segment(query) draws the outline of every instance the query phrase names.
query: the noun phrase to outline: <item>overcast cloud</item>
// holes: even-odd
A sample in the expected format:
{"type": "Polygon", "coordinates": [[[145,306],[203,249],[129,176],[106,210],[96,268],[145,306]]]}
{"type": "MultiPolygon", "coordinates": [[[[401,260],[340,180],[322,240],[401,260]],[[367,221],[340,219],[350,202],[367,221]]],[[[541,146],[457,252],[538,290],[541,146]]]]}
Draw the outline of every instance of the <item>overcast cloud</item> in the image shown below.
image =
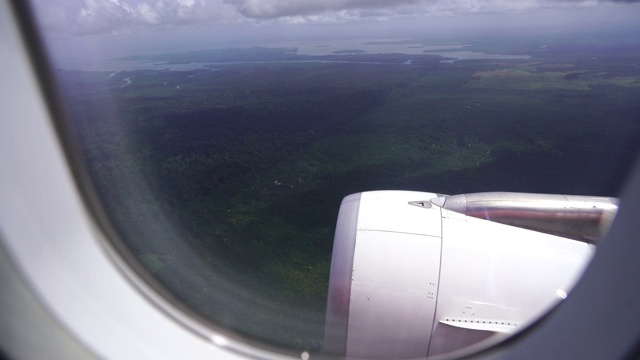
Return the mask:
{"type": "Polygon", "coordinates": [[[501,11],[523,11],[531,9],[561,7],[594,7],[616,4],[622,6],[629,3],[638,3],[640,0],[524,0],[520,1],[508,0],[34,0],[34,7],[46,34],[87,35],[91,34],[124,33],[148,29],[203,24],[231,24],[254,23],[258,24],[279,23],[318,23],[353,22],[372,18],[385,19],[408,15],[423,14],[430,16],[439,16],[466,13],[501,11]]]}

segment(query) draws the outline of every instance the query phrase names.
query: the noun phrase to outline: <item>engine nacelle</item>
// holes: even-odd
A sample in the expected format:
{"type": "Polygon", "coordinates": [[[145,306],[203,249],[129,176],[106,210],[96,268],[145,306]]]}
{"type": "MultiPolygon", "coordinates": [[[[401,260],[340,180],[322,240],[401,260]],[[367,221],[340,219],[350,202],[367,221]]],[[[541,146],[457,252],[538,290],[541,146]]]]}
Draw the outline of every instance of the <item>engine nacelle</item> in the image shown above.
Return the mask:
{"type": "Polygon", "coordinates": [[[543,313],[567,295],[593,254],[594,247],[586,243],[470,217],[432,205],[429,200],[438,196],[432,193],[401,191],[376,191],[349,195],[343,201],[339,213],[334,242],[325,327],[325,351],[355,359],[400,359],[423,358],[459,350],[486,339],[506,336],[543,313]]]}

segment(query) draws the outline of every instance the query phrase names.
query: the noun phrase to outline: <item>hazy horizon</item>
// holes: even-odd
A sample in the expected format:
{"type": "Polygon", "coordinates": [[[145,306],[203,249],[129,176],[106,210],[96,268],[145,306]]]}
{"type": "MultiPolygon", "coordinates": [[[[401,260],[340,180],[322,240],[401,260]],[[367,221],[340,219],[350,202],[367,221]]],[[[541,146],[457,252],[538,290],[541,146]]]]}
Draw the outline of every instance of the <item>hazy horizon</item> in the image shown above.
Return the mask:
{"type": "Polygon", "coordinates": [[[355,44],[375,40],[411,40],[428,46],[470,43],[475,39],[515,37],[559,38],[566,37],[607,37],[607,41],[635,41],[640,30],[640,3],[633,1],[542,1],[534,0],[514,2],[492,1],[444,1],[408,0],[386,1],[342,0],[320,1],[245,0],[223,1],[167,0],[154,2],[140,1],[103,0],[51,1],[33,0],[33,7],[52,56],[57,64],[81,61],[96,62],[137,54],[141,55],[239,47],[311,46],[349,41],[355,44]]]}

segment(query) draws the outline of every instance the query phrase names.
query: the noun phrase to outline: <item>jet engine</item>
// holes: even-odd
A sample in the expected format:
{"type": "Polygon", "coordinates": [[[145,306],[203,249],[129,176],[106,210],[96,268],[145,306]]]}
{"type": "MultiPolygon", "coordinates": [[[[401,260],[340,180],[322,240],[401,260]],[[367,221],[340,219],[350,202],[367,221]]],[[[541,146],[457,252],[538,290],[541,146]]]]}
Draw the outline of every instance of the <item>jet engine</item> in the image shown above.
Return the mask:
{"type": "Polygon", "coordinates": [[[500,339],[524,327],[567,296],[595,251],[593,244],[491,221],[447,209],[440,195],[432,193],[404,191],[375,191],[349,195],[342,201],[336,227],[330,276],[325,329],[325,351],[352,359],[404,359],[421,358],[460,351],[473,345],[500,339]]]}

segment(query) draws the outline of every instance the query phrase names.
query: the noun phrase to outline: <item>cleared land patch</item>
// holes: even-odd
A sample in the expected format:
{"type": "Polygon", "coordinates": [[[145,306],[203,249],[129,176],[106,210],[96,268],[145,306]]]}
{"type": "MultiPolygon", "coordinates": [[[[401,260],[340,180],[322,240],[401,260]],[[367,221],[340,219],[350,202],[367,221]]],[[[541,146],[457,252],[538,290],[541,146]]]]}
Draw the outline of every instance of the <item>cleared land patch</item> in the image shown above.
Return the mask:
{"type": "Polygon", "coordinates": [[[629,76],[619,76],[606,72],[599,72],[583,69],[567,69],[567,71],[544,71],[545,67],[519,66],[494,70],[476,71],[473,75],[473,80],[463,86],[470,88],[510,89],[519,90],[551,90],[555,89],[576,90],[590,90],[593,86],[602,85],[608,85],[640,87],[640,78],[629,76]]]}

